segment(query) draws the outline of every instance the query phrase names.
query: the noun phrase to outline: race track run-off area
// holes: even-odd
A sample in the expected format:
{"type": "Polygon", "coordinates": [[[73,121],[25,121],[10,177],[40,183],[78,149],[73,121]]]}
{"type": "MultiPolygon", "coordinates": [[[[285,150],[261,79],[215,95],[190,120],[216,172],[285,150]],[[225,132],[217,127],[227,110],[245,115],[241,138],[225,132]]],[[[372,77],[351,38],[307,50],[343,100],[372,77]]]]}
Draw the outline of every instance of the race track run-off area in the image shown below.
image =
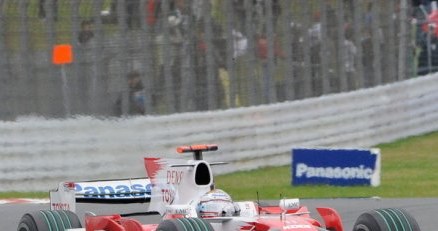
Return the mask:
{"type": "MultiPolygon", "coordinates": [[[[331,207],[336,209],[340,214],[342,218],[345,231],[352,230],[353,225],[359,215],[364,212],[372,209],[383,208],[404,208],[415,217],[419,224],[421,230],[426,231],[436,230],[438,224],[436,220],[436,214],[438,214],[438,198],[393,198],[389,199],[373,198],[342,198],[338,199],[301,199],[301,205],[309,208],[314,217],[318,218],[315,207],[331,207]]],[[[49,205],[47,199],[37,200],[9,199],[7,200],[0,200],[0,222],[2,231],[12,231],[16,229],[21,216],[27,212],[44,209],[48,209],[49,205]]],[[[112,205],[92,204],[77,204],[77,213],[81,220],[86,212],[92,212],[96,214],[104,214],[129,213],[147,211],[147,204],[112,205]]],[[[160,221],[160,217],[156,215],[147,217],[134,217],[144,223],[156,223],[160,221]]]]}

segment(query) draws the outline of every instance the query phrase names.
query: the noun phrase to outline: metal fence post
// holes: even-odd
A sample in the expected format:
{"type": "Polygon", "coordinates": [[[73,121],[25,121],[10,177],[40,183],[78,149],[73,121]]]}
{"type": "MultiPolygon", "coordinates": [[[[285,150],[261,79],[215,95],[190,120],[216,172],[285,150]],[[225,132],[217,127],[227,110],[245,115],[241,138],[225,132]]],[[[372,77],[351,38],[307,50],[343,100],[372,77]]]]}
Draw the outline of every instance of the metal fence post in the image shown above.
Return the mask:
{"type": "Polygon", "coordinates": [[[385,60],[385,67],[381,70],[386,74],[383,74],[384,80],[383,78],[384,83],[394,82],[397,78],[397,65],[396,61],[397,53],[397,42],[391,42],[396,40],[396,35],[397,31],[395,29],[397,24],[394,17],[397,17],[395,10],[395,1],[385,1],[386,6],[384,8],[390,13],[383,16],[387,19],[383,20],[383,24],[384,30],[383,36],[385,41],[392,41],[385,43],[385,51],[386,55],[383,56],[385,60]]]}
{"type": "Polygon", "coordinates": [[[286,10],[283,15],[282,26],[284,37],[283,45],[285,54],[286,64],[286,68],[284,76],[284,88],[285,100],[293,100],[295,97],[295,87],[294,85],[296,81],[295,78],[293,61],[292,57],[293,55],[292,40],[292,36],[297,36],[292,34],[291,28],[292,18],[291,5],[292,1],[284,0],[282,3],[282,8],[286,10]]]}
{"type": "Polygon", "coordinates": [[[346,55],[345,32],[344,9],[344,5],[343,1],[337,1],[336,7],[337,24],[337,58],[338,66],[337,64],[338,70],[339,88],[339,92],[346,91],[349,89],[347,76],[345,64],[347,60],[346,59],[346,55]]]}
{"type": "Polygon", "coordinates": [[[229,100],[228,104],[230,108],[236,107],[237,85],[235,70],[235,63],[233,57],[234,49],[233,32],[234,18],[232,1],[224,1],[224,12],[226,12],[226,67],[228,72],[229,80],[229,100]]]}
{"type": "Polygon", "coordinates": [[[380,28],[379,6],[380,0],[372,0],[372,23],[372,38],[373,60],[373,72],[374,70],[373,85],[376,85],[384,83],[383,82],[381,64],[382,60],[381,49],[381,40],[382,32],[380,28]]]}
{"type": "Polygon", "coordinates": [[[118,56],[117,61],[120,68],[118,77],[121,84],[120,88],[121,106],[122,115],[127,116],[129,113],[129,107],[130,102],[129,97],[129,90],[127,84],[126,77],[128,73],[127,52],[128,46],[128,28],[127,19],[126,4],[126,0],[117,0],[117,11],[118,35],[118,40],[119,44],[117,52],[118,52],[118,56]]]}
{"type": "Polygon", "coordinates": [[[12,85],[13,83],[9,75],[8,52],[5,42],[6,41],[5,37],[6,33],[5,27],[6,23],[5,24],[6,19],[4,7],[7,2],[0,0],[0,89],[2,89],[0,92],[0,100],[2,103],[2,107],[0,107],[0,118],[12,119],[14,116],[14,102],[11,93],[13,87],[12,85]]]}
{"type": "Polygon", "coordinates": [[[18,82],[22,86],[26,86],[18,89],[24,97],[17,103],[22,106],[18,109],[22,112],[21,113],[28,114],[37,112],[38,108],[39,110],[37,101],[35,84],[35,76],[32,76],[33,63],[31,62],[29,54],[30,50],[29,41],[30,37],[29,32],[29,21],[27,13],[26,14],[28,8],[29,0],[19,0],[20,29],[19,55],[19,62],[18,66],[20,67],[18,73],[19,73],[18,82]]]}
{"type": "Polygon", "coordinates": [[[106,108],[108,104],[108,100],[106,92],[107,88],[107,81],[105,81],[105,74],[103,70],[105,58],[103,51],[104,38],[103,31],[103,26],[102,19],[100,15],[104,3],[103,0],[93,0],[92,4],[92,8],[93,16],[95,42],[91,52],[94,61],[92,65],[92,71],[90,91],[89,95],[91,96],[90,100],[91,104],[91,113],[99,115],[104,113],[106,108]]]}
{"type": "Polygon", "coordinates": [[[206,62],[207,84],[208,106],[208,110],[214,110],[218,108],[219,96],[218,92],[218,88],[217,84],[219,83],[217,73],[217,69],[218,67],[214,59],[214,52],[215,48],[213,44],[213,35],[211,15],[211,1],[203,1],[203,9],[204,29],[205,33],[206,53],[206,62]]]}
{"type": "Polygon", "coordinates": [[[331,79],[330,69],[327,57],[330,57],[330,52],[328,44],[332,41],[328,37],[328,25],[327,21],[328,19],[327,8],[327,4],[326,0],[319,0],[320,8],[320,22],[321,26],[320,37],[321,35],[320,42],[320,50],[319,57],[321,64],[321,68],[320,68],[322,85],[321,94],[327,94],[331,92],[331,79]]]}
{"type": "Polygon", "coordinates": [[[310,37],[308,31],[309,26],[310,28],[310,15],[312,14],[311,7],[311,3],[307,0],[301,0],[302,5],[304,9],[303,10],[301,15],[303,20],[303,40],[302,45],[303,53],[303,74],[301,78],[303,89],[303,94],[301,98],[305,98],[313,96],[314,92],[313,88],[312,67],[310,52],[310,37]]]}
{"type": "Polygon", "coordinates": [[[357,58],[355,63],[356,73],[357,73],[355,78],[354,85],[353,87],[356,89],[365,87],[364,82],[365,82],[364,77],[365,79],[364,70],[363,59],[362,38],[364,35],[362,31],[363,29],[362,22],[363,24],[363,14],[362,5],[364,4],[359,1],[352,1],[354,12],[353,11],[354,18],[353,19],[354,41],[357,50],[356,57],[357,58]]]}
{"type": "Polygon", "coordinates": [[[152,34],[153,28],[152,30],[153,25],[148,25],[146,18],[154,17],[144,10],[147,8],[147,0],[141,0],[140,5],[140,16],[142,20],[140,20],[141,32],[140,33],[141,40],[140,44],[141,48],[141,61],[144,63],[141,66],[141,72],[143,73],[142,78],[144,84],[145,92],[145,100],[144,102],[145,114],[151,114],[155,111],[152,105],[152,101],[153,93],[152,95],[153,87],[153,73],[154,75],[152,61],[153,55],[151,55],[153,51],[151,44],[153,38],[152,34]]]}
{"type": "Polygon", "coordinates": [[[399,41],[398,48],[398,78],[399,80],[403,80],[407,79],[408,65],[407,51],[410,50],[408,44],[408,38],[409,34],[408,25],[409,21],[407,15],[408,9],[408,5],[407,0],[401,0],[400,3],[400,30],[398,40],[399,41]]]}
{"type": "Polygon", "coordinates": [[[255,68],[257,65],[256,57],[255,38],[254,40],[255,34],[255,30],[253,18],[253,13],[254,9],[253,4],[253,0],[245,0],[244,4],[245,12],[245,32],[244,30],[247,40],[248,44],[247,50],[248,54],[247,57],[248,61],[246,65],[248,70],[247,75],[247,83],[248,105],[257,105],[259,101],[257,97],[258,92],[257,69],[255,68]]]}
{"type": "Polygon", "coordinates": [[[176,111],[174,87],[171,65],[170,61],[171,57],[170,55],[171,51],[170,47],[171,47],[169,36],[169,24],[167,16],[169,15],[169,0],[161,0],[162,22],[162,32],[163,36],[162,47],[158,49],[160,49],[163,57],[162,56],[163,61],[162,65],[163,70],[162,75],[164,77],[165,95],[166,113],[173,113],[176,111]]]}
{"type": "Polygon", "coordinates": [[[80,74],[81,68],[80,64],[77,60],[81,60],[82,51],[78,46],[78,40],[77,40],[79,33],[80,28],[79,17],[80,19],[79,12],[79,4],[80,0],[70,0],[71,24],[71,32],[72,36],[70,42],[73,48],[73,57],[74,57],[71,70],[71,75],[68,77],[72,79],[71,84],[71,90],[74,96],[77,96],[72,98],[72,114],[81,113],[85,113],[86,109],[82,108],[82,102],[86,102],[85,96],[81,92],[82,86],[81,88],[80,74]]]}
{"type": "Polygon", "coordinates": [[[266,22],[265,26],[266,30],[266,34],[268,49],[267,66],[267,70],[263,71],[265,100],[264,102],[270,104],[268,103],[273,103],[277,101],[276,82],[274,61],[276,53],[275,49],[276,44],[274,44],[277,36],[274,32],[274,27],[272,0],[265,0],[266,22]]]}
{"type": "MultiPolygon", "coordinates": [[[[53,116],[69,116],[69,112],[66,106],[69,102],[66,102],[69,100],[68,95],[69,97],[68,87],[63,87],[63,82],[61,78],[61,72],[49,61],[47,68],[48,76],[41,76],[41,78],[50,78],[47,82],[53,84],[46,85],[42,84],[40,85],[43,89],[40,90],[43,92],[53,92],[54,97],[50,98],[53,102],[45,102],[46,112],[47,113],[53,116]]],[[[56,39],[57,33],[56,33],[57,9],[57,5],[55,5],[55,0],[45,0],[44,5],[45,18],[44,18],[46,26],[47,42],[47,55],[50,61],[51,60],[53,47],[56,43],[56,39]]],[[[68,79],[66,79],[67,83],[65,83],[65,86],[69,86],[68,79]]]]}
{"type": "MultiPolygon", "coordinates": [[[[196,25],[194,25],[192,16],[191,5],[192,1],[189,0],[185,2],[187,4],[183,15],[185,22],[183,22],[183,39],[181,44],[174,44],[178,47],[182,46],[181,47],[181,77],[180,86],[174,86],[173,82],[174,78],[171,73],[170,83],[172,83],[172,87],[181,89],[180,106],[180,112],[193,111],[199,107],[199,103],[198,99],[203,97],[197,97],[202,95],[201,91],[202,87],[193,89],[194,84],[199,84],[198,79],[199,81],[199,72],[194,70],[195,67],[194,62],[195,55],[194,44],[195,40],[194,33],[197,29],[196,25]]],[[[172,68],[173,63],[169,63],[169,68],[172,68]]],[[[198,85],[202,86],[202,84],[198,85]]]]}

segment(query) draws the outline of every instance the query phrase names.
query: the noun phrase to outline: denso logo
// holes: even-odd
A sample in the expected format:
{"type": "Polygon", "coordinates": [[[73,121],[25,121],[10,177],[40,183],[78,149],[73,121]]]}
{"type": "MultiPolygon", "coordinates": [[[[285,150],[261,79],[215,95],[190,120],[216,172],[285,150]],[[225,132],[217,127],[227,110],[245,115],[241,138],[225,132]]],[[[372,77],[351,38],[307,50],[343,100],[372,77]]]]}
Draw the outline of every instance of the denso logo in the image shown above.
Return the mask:
{"type": "Polygon", "coordinates": [[[144,184],[121,185],[123,184],[117,185],[102,185],[96,186],[86,185],[82,185],[79,183],[75,183],[75,191],[77,196],[82,196],[86,198],[122,198],[143,197],[147,197],[151,195],[151,191],[152,185],[148,184],[142,185],[144,184]]]}
{"type": "Polygon", "coordinates": [[[182,180],[183,175],[183,171],[179,171],[171,170],[172,171],[167,171],[167,184],[180,184],[182,180]]]}
{"type": "Polygon", "coordinates": [[[326,178],[335,179],[371,179],[373,174],[373,169],[369,168],[365,168],[363,164],[357,167],[347,167],[343,168],[339,167],[312,167],[307,165],[303,163],[298,163],[296,166],[296,176],[299,177],[311,178],[314,177],[326,178]]]}

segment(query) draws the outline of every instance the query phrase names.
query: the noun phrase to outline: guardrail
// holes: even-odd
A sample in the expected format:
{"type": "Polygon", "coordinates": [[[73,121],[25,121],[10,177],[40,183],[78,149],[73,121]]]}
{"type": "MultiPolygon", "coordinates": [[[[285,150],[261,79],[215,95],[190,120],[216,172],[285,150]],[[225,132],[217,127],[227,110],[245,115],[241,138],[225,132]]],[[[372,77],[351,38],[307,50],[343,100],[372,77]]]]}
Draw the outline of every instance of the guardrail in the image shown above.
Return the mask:
{"type": "Polygon", "coordinates": [[[180,145],[199,143],[218,143],[219,151],[204,155],[206,160],[213,161],[229,161],[230,165],[214,168],[215,173],[223,173],[257,168],[272,165],[283,165],[290,162],[290,151],[292,147],[368,147],[405,137],[438,130],[438,74],[435,74],[377,87],[345,93],[336,94],[296,101],[268,105],[217,111],[177,114],[165,116],[145,116],[120,119],[103,119],[88,117],[81,117],[62,120],[47,120],[43,118],[22,118],[15,121],[0,121],[0,179],[1,191],[18,190],[24,191],[45,190],[56,186],[59,181],[119,178],[144,176],[143,156],[156,156],[174,158],[186,158],[176,154],[175,148],[180,145]]]}

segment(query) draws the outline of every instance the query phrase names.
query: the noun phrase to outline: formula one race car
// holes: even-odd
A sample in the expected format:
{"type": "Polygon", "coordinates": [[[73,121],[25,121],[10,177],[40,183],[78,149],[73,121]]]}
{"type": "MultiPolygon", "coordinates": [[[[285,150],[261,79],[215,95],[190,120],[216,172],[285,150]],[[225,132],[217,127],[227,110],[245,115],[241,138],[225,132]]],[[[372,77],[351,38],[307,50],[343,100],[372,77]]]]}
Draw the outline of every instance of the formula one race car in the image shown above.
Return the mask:
{"type": "MultiPolygon", "coordinates": [[[[176,148],[179,153],[193,153],[193,160],[150,158],[145,158],[144,163],[149,178],[131,179],[124,181],[129,183],[129,187],[117,181],[117,186],[96,186],[99,182],[61,183],[58,189],[50,192],[51,210],[46,210],[27,213],[21,219],[18,226],[18,231],[59,231],[63,230],[74,231],[192,231],[231,231],[235,230],[270,231],[278,230],[311,231],[343,231],[342,221],[337,211],[331,208],[316,208],[322,219],[322,223],[311,217],[308,208],[300,205],[298,199],[281,199],[278,205],[265,206],[258,202],[248,201],[234,202],[230,196],[222,190],[215,188],[212,173],[211,166],[227,164],[223,162],[209,163],[203,160],[202,152],[218,150],[217,145],[193,145],[176,148]],[[138,220],[131,218],[126,214],[102,215],[86,214],[84,228],[75,212],[75,202],[88,202],[86,201],[110,203],[116,201],[129,201],[133,202],[146,201],[150,202],[149,209],[144,215],[160,213],[162,220],[157,224],[141,224],[138,220]]],[[[380,209],[364,213],[357,220],[354,226],[354,231],[384,231],[401,230],[420,231],[419,226],[413,217],[403,209],[380,209]]]]}

